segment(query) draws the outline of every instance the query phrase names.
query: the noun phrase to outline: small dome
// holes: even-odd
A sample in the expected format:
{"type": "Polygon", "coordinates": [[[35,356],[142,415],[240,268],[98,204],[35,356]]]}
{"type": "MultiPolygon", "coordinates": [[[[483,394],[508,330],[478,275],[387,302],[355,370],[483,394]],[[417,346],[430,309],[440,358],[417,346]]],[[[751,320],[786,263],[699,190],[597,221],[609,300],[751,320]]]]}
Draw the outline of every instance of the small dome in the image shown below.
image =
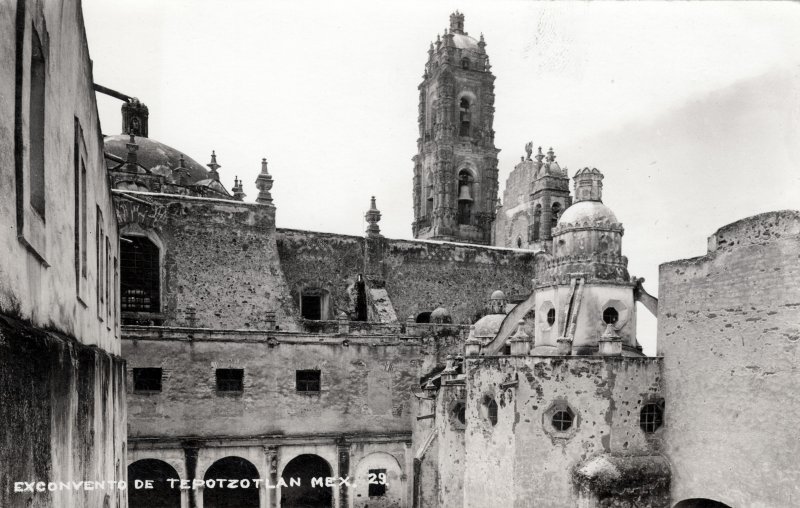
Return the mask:
{"type": "Polygon", "coordinates": [[[478,41],[471,37],[465,34],[453,33],[453,40],[454,44],[457,48],[470,50],[479,51],[478,41]]]}
{"type": "Polygon", "coordinates": [[[431,312],[430,319],[431,323],[451,323],[451,317],[449,312],[446,308],[442,307],[438,307],[433,311],[431,312]]]}
{"type": "Polygon", "coordinates": [[[613,211],[601,202],[597,201],[580,201],[572,205],[564,211],[558,221],[558,225],[569,224],[578,224],[586,222],[591,223],[619,223],[613,211]]]}
{"type": "MultiPolygon", "coordinates": [[[[141,137],[136,137],[135,142],[139,147],[137,151],[137,160],[140,165],[150,170],[158,167],[157,173],[166,177],[168,171],[170,172],[179,166],[179,162],[182,152],[151,138],[141,137]]],[[[126,145],[130,142],[130,135],[113,135],[104,138],[104,150],[108,153],[126,160],[128,150],[126,145]]],[[[203,180],[208,178],[208,171],[203,166],[184,154],[184,166],[188,169],[191,183],[203,180]]]]}
{"type": "Polygon", "coordinates": [[[491,295],[490,299],[493,300],[505,300],[506,298],[504,294],[501,290],[495,290],[491,295]]]}
{"type": "Polygon", "coordinates": [[[481,339],[494,338],[497,334],[506,315],[504,314],[489,314],[478,320],[474,325],[474,336],[481,339]]]}

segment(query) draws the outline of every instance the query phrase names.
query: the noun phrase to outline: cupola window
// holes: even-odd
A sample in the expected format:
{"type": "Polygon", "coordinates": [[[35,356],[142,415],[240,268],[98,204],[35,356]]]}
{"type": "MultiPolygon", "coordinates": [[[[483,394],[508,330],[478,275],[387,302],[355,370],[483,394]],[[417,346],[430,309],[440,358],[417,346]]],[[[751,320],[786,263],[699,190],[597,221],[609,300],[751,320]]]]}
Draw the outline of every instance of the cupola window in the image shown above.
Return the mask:
{"type": "Polygon", "coordinates": [[[570,410],[567,408],[555,412],[552,417],[551,420],[553,426],[557,431],[562,432],[569,430],[573,424],[574,416],[570,410]]]}
{"type": "Polygon", "coordinates": [[[646,433],[653,433],[663,425],[663,412],[664,404],[663,400],[655,402],[651,402],[644,405],[640,413],[640,428],[646,433]]]}
{"type": "Polygon", "coordinates": [[[471,112],[471,104],[467,98],[462,98],[460,101],[460,121],[459,136],[470,136],[471,112]]]}
{"type": "Polygon", "coordinates": [[[603,319],[604,323],[609,324],[616,324],[619,319],[619,314],[617,310],[613,307],[607,307],[603,312],[603,319]]]}
{"type": "Polygon", "coordinates": [[[469,70],[470,68],[470,63],[469,59],[465,58],[461,60],[461,63],[462,69],[469,70]]]}
{"type": "Polygon", "coordinates": [[[559,218],[562,210],[560,203],[557,202],[552,204],[551,211],[551,230],[556,227],[559,218]]]}
{"type": "Polygon", "coordinates": [[[547,315],[547,321],[548,325],[552,326],[555,322],[555,309],[552,308],[548,310],[547,315]]]}

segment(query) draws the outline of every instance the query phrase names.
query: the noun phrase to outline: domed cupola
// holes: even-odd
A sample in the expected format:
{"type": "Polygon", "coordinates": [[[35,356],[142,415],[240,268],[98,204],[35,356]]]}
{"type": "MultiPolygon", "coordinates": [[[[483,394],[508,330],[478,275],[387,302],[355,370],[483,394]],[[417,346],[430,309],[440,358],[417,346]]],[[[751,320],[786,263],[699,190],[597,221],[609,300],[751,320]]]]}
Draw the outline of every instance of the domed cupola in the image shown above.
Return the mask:
{"type": "Polygon", "coordinates": [[[496,290],[491,295],[488,305],[489,313],[474,323],[473,330],[473,336],[481,341],[483,345],[495,338],[506,316],[506,308],[507,300],[505,295],[501,290],[496,290]]]}
{"type": "Polygon", "coordinates": [[[627,258],[621,254],[621,240],[624,233],[624,228],[611,209],[602,203],[603,174],[595,168],[587,168],[578,171],[574,177],[575,203],[562,214],[553,230],[553,258],[548,265],[550,277],[554,280],[560,280],[572,273],[583,273],[590,279],[628,281],[627,258]]]}

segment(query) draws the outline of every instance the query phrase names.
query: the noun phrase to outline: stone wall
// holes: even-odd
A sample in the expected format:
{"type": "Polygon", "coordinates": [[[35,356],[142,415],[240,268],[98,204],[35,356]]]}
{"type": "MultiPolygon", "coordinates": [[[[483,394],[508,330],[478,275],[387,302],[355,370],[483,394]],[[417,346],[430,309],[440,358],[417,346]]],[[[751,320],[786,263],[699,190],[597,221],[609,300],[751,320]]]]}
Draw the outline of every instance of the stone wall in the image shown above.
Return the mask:
{"type": "Polygon", "coordinates": [[[462,331],[449,338],[412,338],[393,336],[300,335],[281,332],[249,334],[239,331],[226,336],[195,330],[176,331],[170,338],[164,337],[166,330],[141,327],[126,328],[123,352],[129,363],[129,392],[130,436],[168,438],[185,436],[212,437],[229,436],[238,438],[265,435],[319,436],[344,433],[385,434],[411,432],[410,414],[411,392],[418,385],[420,372],[429,370],[441,363],[440,352],[448,342],[460,343],[462,331]],[[140,393],[134,390],[130,371],[140,367],[159,367],[163,369],[162,392],[140,393]],[[244,390],[238,394],[217,392],[215,381],[215,368],[244,368],[244,390]],[[304,393],[296,390],[295,370],[316,369],[321,371],[321,391],[304,393]]]}
{"type": "Polygon", "coordinates": [[[674,502],[689,498],[715,499],[729,505],[754,507],[793,506],[800,504],[800,471],[797,467],[797,444],[800,440],[800,429],[791,423],[800,419],[798,360],[800,348],[798,321],[800,306],[800,212],[784,211],[757,215],[723,227],[710,237],[708,255],[661,264],[659,285],[658,348],[665,361],[665,388],[667,400],[665,450],[674,466],[672,496],[674,502]]]}
{"type": "Polygon", "coordinates": [[[281,266],[295,302],[301,288],[309,284],[317,284],[330,292],[336,312],[348,310],[352,305],[348,291],[359,274],[377,272],[377,279],[384,284],[398,319],[402,321],[442,306],[449,310],[454,323],[471,323],[484,313],[490,293],[499,288],[509,295],[527,295],[530,291],[530,281],[534,276],[536,258],[533,253],[506,249],[445,242],[394,240],[390,239],[368,240],[360,237],[295,230],[278,229],[278,246],[281,266]],[[365,265],[364,249],[366,241],[382,243],[382,248],[376,250],[380,258],[371,257],[369,266],[365,265]]]}
{"type": "Polygon", "coordinates": [[[660,451],[663,428],[652,434],[645,434],[639,426],[639,413],[643,404],[662,395],[661,360],[656,358],[614,358],[534,357],[525,356],[466,359],[467,423],[465,435],[467,465],[464,480],[464,506],[529,506],[572,507],[578,504],[580,492],[572,473],[582,464],[599,456],[620,457],[646,457],[662,475],[637,484],[637,479],[623,476],[602,492],[593,492],[588,497],[596,500],[605,499],[603,506],[630,506],[631,501],[643,506],[668,506],[668,477],[655,454],[660,451]],[[553,412],[566,405],[575,413],[573,426],[565,432],[556,432],[551,422],[553,412]],[[485,405],[489,396],[498,404],[497,425],[491,425],[485,405]],[[501,384],[518,381],[518,387],[501,388],[501,384]]]}
{"type": "Polygon", "coordinates": [[[125,438],[126,428],[125,395],[125,362],[96,347],[87,347],[59,333],[43,331],[20,321],[0,315],[0,427],[3,431],[0,446],[0,507],[56,507],[70,508],[127,506],[126,491],[113,488],[109,483],[101,490],[47,490],[47,482],[111,481],[125,479],[125,438]],[[15,492],[15,482],[45,482],[43,492],[15,492]]]}

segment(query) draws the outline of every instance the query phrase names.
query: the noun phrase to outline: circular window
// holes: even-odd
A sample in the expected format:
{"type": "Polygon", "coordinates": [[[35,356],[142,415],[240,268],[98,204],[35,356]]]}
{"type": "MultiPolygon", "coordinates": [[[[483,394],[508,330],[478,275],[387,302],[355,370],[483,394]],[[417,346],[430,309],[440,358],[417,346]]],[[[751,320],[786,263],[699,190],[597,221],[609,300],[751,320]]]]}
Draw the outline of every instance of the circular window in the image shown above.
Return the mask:
{"type": "Polygon", "coordinates": [[[466,407],[464,403],[457,403],[453,408],[453,416],[460,424],[465,425],[466,423],[466,407]]]}
{"type": "Polygon", "coordinates": [[[616,324],[619,319],[619,314],[616,309],[612,307],[607,307],[603,312],[603,321],[607,324],[616,324]]]}
{"type": "Polygon", "coordinates": [[[547,315],[547,321],[548,325],[553,325],[555,321],[555,309],[552,308],[548,310],[547,315]]]}
{"type": "Polygon", "coordinates": [[[640,426],[643,431],[647,433],[653,433],[663,425],[663,401],[658,401],[645,404],[640,413],[640,426]]]}
{"type": "Polygon", "coordinates": [[[572,427],[574,416],[569,410],[559,410],[554,413],[551,419],[552,424],[555,429],[560,432],[566,431],[572,427]]]}
{"type": "Polygon", "coordinates": [[[498,419],[498,406],[495,400],[491,397],[487,397],[484,401],[485,408],[486,412],[486,416],[492,426],[496,426],[498,419]]]}

